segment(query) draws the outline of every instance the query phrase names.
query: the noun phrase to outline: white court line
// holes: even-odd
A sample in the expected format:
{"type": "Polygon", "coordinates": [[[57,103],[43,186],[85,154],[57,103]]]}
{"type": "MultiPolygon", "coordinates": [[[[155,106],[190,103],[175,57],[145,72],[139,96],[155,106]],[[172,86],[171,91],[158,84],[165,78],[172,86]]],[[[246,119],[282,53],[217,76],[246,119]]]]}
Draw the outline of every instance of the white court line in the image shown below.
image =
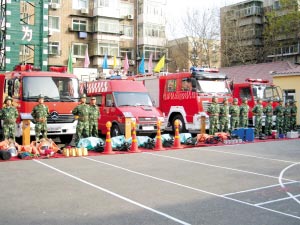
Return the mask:
{"type": "MultiPolygon", "coordinates": [[[[236,155],[241,156],[254,158],[267,160],[272,161],[284,162],[289,163],[298,163],[298,162],[286,160],[277,159],[273,158],[269,158],[257,156],[245,154],[237,153],[229,152],[218,150],[205,149],[201,149],[201,151],[216,152],[227,154],[236,155]]],[[[224,147],[223,145],[222,147],[224,147]]]]}
{"type": "MultiPolygon", "coordinates": [[[[228,196],[237,194],[250,192],[259,190],[266,189],[273,187],[280,186],[280,184],[273,184],[275,185],[271,185],[257,188],[245,190],[241,191],[235,192],[224,194],[222,195],[224,196],[228,196]]],[[[289,184],[300,183],[296,181],[291,181],[293,182],[287,182],[283,184],[289,184]]]]}
{"type": "Polygon", "coordinates": [[[260,206],[256,206],[253,204],[225,196],[224,196],[211,192],[196,188],[186,185],[178,183],[168,180],[157,177],[139,172],[132,170],[119,166],[101,161],[86,157],[82,157],[82,158],[102,164],[106,165],[119,169],[135,174],[146,177],[163,182],[181,187],[192,190],[210,195],[221,198],[229,200],[242,204],[258,208],[262,209],[275,213],[279,214],[298,219],[300,220],[300,217],[290,214],[271,209],[264,207],[260,206]]]}
{"type": "MultiPolygon", "coordinates": [[[[278,178],[278,180],[280,184],[280,186],[284,189],[286,188],[282,181],[283,179],[283,175],[285,172],[286,171],[294,166],[299,164],[300,163],[297,163],[293,164],[289,166],[282,170],[278,178]]],[[[294,200],[299,204],[300,204],[300,201],[291,193],[287,191],[285,192],[294,200]]]]}
{"type": "Polygon", "coordinates": [[[286,200],[291,199],[294,197],[299,197],[300,195],[300,194],[298,195],[296,195],[292,197],[287,197],[274,200],[272,200],[265,202],[260,203],[256,203],[255,206],[258,206],[272,203],[286,200]]]}
{"type": "MultiPolygon", "coordinates": [[[[245,173],[254,175],[267,177],[270,178],[278,179],[279,178],[275,176],[258,173],[244,170],[236,169],[228,167],[219,166],[211,164],[203,163],[196,161],[184,159],[176,157],[169,156],[153,153],[143,152],[143,154],[147,154],[156,156],[161,157],[168,158],[176,160],[181,161],[192,163],[206,166],[211,167],[222,169],[230,170],[233,171],[245,173]]],[[[289,179],[283,179],[283,180],[295,182],[299,182],[298,181],[289,179]]]]}
{"type": "Polygon", "coordinates": [[[34,159],[32,160],[43,165],[64,175],[83,183],[88,185],[92,187],[102,191],[113,196],[123,200],[132,204],[140,207],[155,213],[174,221],[180,224],[189,225],[191,224],[171,216],[167,214],[142,204],[123,196],[109,190],[96,185],[89,182],[78,177],[72,175],[68,173],[56,168],[52,166],[42,162],[40,160],[36,160],[34,159]]]}

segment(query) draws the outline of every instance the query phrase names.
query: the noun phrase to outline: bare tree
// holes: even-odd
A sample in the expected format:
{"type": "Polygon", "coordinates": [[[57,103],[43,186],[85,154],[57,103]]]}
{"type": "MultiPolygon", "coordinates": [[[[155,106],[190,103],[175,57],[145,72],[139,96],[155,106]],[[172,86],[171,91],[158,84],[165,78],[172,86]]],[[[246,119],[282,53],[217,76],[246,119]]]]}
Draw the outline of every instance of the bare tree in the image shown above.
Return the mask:
{"type": "Polygon", "coordinates": [[[169,30],[173,31],[170,33],[179,34],[185,38],[178,38],[173,41],[169,42],[169,54],[172,59],[171,65],[176,67],[178,69],[187,68],[191,65],[199,66],[203,66],[203,65],[211,67],[213,58],[215,60],[214,54],[218,54],[220,33],[219,30],[219,21],[218,10],[216,9],[201,10],[197,9],[187,9],[185,17],[181,21],[173,22],[173,27],[169,26],[169,30]]]}

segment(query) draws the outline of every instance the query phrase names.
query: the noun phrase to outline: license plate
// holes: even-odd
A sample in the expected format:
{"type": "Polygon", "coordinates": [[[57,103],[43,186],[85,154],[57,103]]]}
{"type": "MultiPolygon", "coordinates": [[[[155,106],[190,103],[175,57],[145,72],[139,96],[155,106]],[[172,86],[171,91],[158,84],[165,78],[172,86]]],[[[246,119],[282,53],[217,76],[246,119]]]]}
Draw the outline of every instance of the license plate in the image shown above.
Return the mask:
{"type": "Polygon", "coordinates": [[[148,130],[146,131],[153,130],[154,130],[154,126],[144,126],[143,125],[142,130],[148,130]]]}

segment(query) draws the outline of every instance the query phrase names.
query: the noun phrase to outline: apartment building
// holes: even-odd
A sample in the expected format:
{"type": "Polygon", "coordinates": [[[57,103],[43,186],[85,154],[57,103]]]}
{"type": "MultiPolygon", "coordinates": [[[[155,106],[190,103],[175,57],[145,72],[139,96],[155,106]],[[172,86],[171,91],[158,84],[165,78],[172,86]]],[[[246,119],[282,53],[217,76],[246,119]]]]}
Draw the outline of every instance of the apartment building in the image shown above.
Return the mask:
{"type": "Polygon", "coordinates": [[[246,64],[259,63],[264,61],[263,52],[262,54],[263,46],[263,4],[263,0],[249,0],[239,3],[228,6],[222,7],[220,11],[221,25],[221,66],[232,66],[242,64],[246,64]]]}
{"type": "MultiPolygon", "coordinates": [[[[290,29],[289,31],[279,28],[272,32],[275,34],[267,40],[268,28],[272,21],[270,21],[268,16],[272,13],[275,18],[279,19],[296,8],[299,10],[299,4],[298,1],[293,1],[298,5],[289,8],[288,10],[281,5],[279,0],[248,0],[242,2],[227,6],[221,8],[220,12],[221,16],[221,66],[231,66],[245,64],[269,62],[283,60],[287,60],[293,63],[299,63],[300,56],[299,47],[299,35],[297,31],[290,29]]],[[[299,25],[299,20],[294,22],[299,25]]],[[[298,25],[294,26],[291,26],[297,29],[298,25]]]]}
{"type": "Polygon", "coordinates": [[[126,53],[130,67],[128,73],[136,74],[140,60],[144,57],[145,65],[146,69],[149,58],[152,52],[154,66],[163,54],[167,54],[165,30],[166,21],[165,14],[166,0],[76,0],[22,1],[5,1],[1,0],[1,12],[6,22],[2,27],[1,57],[0,62],[3,60],[3,70],[11,70],[14,68],[8,65],[9,58],[13,58],[14,63],[20,64],[32,63],[46,70],[51,66],[66,66],[71,52],[72,54],[72,64],[73,68],[83,68],[87,49],[90,62],[89,68],[96,68],[99,73],[103,72],[103,60],[107,55],[108,69],[122,71],[126,53]],[[20,19],[17,15],[22,15],[22,13],[30,16],[25,16],[29,20],[33,20],[33,24],[29,25],[29,29],[34,29],[32,33],[37,34],[25,43],[20,36],[21,42],[15,39],[23,28],[20,25],[20,19]],[[26,60],[22,60],[20,50],[16,50],[20,45],[30,46],[31,53],[25,53],[25,56],[31,54],[26,60]],[[5,34],[2,35],[3,32],[10,35],[11,41],[5,41],[5,34]],[[27,6],[22,8],[22,4],[27,6]],[[9,49],[14,51],[7,52],[9,49]]]}

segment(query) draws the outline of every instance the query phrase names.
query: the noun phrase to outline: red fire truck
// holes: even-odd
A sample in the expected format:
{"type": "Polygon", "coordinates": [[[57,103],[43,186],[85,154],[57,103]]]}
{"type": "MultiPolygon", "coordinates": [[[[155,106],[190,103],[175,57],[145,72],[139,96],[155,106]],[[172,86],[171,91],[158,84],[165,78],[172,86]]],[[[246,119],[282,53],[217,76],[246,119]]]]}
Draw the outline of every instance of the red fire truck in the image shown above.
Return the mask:
{"type": "MultiPolygon", "coordinates": [[[[49,72],[35,70],[35,68],[31,65],[17,65],[14,71],[0,74],[0,106],[2,109],[4,100],[6,96],[11,96],[20,116],[17,120],[16,133],[16,137],[22,137],[22,116],[29,118],[33,107],[37,104],[38,96],[41,94],[45,96],[45,104],[49,107],[50,115],[47,119],[48,127],[48,136],[60,136],[62,142],[67,143],[71,141],[73,135],[76,131],[76,125],[77,123],[72,114],[72,109],[78,104],[79,94],[79,82],[76,76],[72,74],[67,74],[64,67],[59,68],[53,67],[56,72],[48,71],[49,72]]],[[[31,119],[30,126],[30,134],[31,136],[35,135],[34,126],[34,121],[31,119]]]]}
{"type": "Polygon", "coordinates": [[[212,96],[218,96],[218,104],[222,104],[224,98],[228,99],[231,104],[232,100],[232,94],[227,80],[227,76],[218,72],[215,68],[211,70],[206,68],[206,69],[196,71],[192,73],[181,73],[169,74],[165,76],[139,77],[133,78],[137,80],[143,80],[145,85],[149,91],[150,94],[156,103],[156,106],[165,114],[167,123],[166,130],[174,130],[174,121],[178,119],[180,122],[180,132],[199,133],[201,126],[201,117],[205,117],[206,129],[209,129],[209,121],[207,113],[207,110],[212,101],[212,96]]]}
{"type": "Polygon", "coordinates": [[[243,97],[248,99],[248,104],[250,108],[249,117],[249,125],[253,124],[253,119],[252,108],[254,107],[256,99],[260,97],[263,101],[263,106],[267,106],[267,100],[271,98],[273,99],[273,107],[276,107],[278,104],[278,100],[283,98],[282,97],[282,93],[281,89],[277,86],[270,84],[269,80],[247,78],[244,83],[233,83],[232,88],[233,96],[234,98],[238,98],[239,102],[241,105],[243,97]]]}
{"type": "Polygon", "coordinates": [[[107,131],[106,125],[107,121],[112,121],[111,136],[117,136],[125,133],[125,128],[126,120],[133,121],[136,123],[136,132],[139,134],[146,134],[155,135],[157,131],[157,121],[160,121],[162,125],[160,129],[164,130],[164,117],[160,110],[153,106],[153,105],[147,90],[142,82],[130,80],[99,80],[81,83],[81,92],[87,93],[88,101],[90,97],[95,96],[98,104],[99,105],[100,117],[98,121],[98,128],[100,133],[105,134],[107,131]]]}

